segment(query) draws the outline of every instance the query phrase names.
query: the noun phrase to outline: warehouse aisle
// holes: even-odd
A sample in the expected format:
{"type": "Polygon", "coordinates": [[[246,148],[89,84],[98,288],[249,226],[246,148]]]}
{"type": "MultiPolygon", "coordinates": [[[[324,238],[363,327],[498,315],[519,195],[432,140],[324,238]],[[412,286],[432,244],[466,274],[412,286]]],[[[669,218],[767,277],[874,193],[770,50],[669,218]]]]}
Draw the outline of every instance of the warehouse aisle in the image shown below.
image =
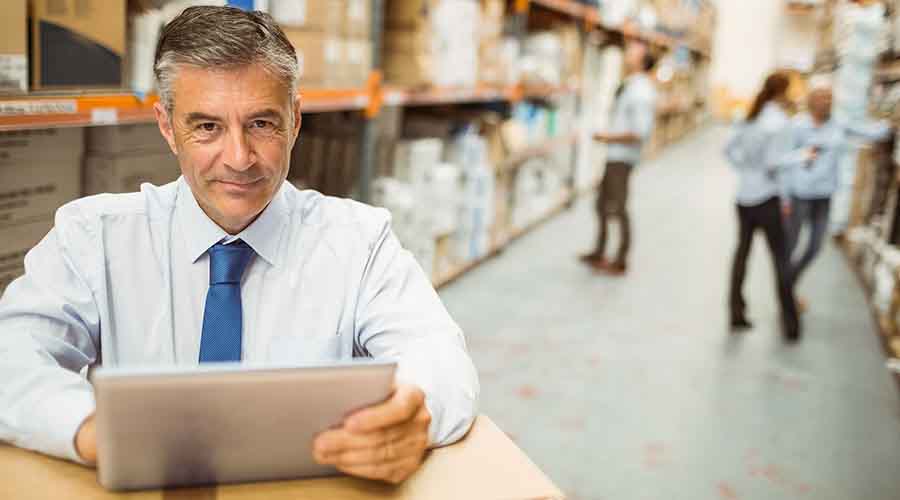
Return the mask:
{"type": "Polygon", "coordinates": [[[761,234],[753,247],[746,291],[754,330],[739,336],[728,334],[725,305],[727,274],[735,238],[732,177],[720,155],[727,129],[711,128],[691,136],[642,168],[634,179],[632,205],[636,236],[630,274],[622,279],[594,276],[575,257],[589,248],[596,230],[590,197],[509,248],[505,253],[441,291],[447,306],[466,331],[482,382],[482,411],[494,418],[572,499],[863,499],[900,499],[900,396],[884,365],[884,359],[863,294],[840,253],[829,246],[799,288],[812,306],[805,318],[805,338],[798,346],[787,346],[780,341],[771,271],[761,234]]]}

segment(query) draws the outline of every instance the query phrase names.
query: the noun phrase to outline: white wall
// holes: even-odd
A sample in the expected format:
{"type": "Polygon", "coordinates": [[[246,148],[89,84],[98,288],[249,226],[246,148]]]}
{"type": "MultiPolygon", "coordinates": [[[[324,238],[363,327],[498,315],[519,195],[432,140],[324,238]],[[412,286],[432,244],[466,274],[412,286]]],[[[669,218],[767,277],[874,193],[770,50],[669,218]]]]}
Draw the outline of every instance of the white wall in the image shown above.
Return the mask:
{"type": "Polygon", "coordinates": [[[765,77],[774,69],[806,60],[810,63],[814,55],[817,36],[817,26],[816,15],[793,16],[785,13],[785,0],[717,0],[718,18],[717,29],[714,39],[714,50],[711,72],[712,88],[725,87],[732,96],[749,99],[755,94],[765,77]]]}

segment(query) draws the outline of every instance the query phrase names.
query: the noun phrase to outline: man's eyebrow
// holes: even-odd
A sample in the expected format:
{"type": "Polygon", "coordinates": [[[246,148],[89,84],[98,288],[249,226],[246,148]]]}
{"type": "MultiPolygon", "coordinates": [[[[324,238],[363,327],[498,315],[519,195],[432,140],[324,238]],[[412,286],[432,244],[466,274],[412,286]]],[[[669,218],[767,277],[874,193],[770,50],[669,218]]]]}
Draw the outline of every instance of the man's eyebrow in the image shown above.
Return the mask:
{"type": "Polygon", "coordinates": [[[249,115],[248,119],[250,120],[262,118],[273,118],[281,120],[283,116],[281,112],[274,108],[267,108],[262,110],[257,111],[249,115]]]}
{"type": "Polygon", "coordinates": [[[219,122],[222,120],[220,118],[215,116],[200,112],[192,112],[187,114],[185,119],[186,123],[192,123],[200,121],[208,121],[219,122]]]}

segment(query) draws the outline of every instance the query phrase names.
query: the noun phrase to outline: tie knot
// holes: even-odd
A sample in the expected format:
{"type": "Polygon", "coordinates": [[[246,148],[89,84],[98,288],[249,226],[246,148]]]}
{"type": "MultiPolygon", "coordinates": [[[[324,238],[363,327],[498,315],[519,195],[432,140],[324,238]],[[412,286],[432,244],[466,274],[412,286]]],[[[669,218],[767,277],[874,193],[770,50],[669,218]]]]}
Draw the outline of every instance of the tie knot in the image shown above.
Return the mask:
{"type": "Polygon", "coordinates": [[[230,244],[226,244],[218,243],[208,250],[210,257],[210,285],[232,283],[240,283],[244,271],[250,259],[253,254],[253,250],[247,244],[240,240],[238,240],[230,244]]]}

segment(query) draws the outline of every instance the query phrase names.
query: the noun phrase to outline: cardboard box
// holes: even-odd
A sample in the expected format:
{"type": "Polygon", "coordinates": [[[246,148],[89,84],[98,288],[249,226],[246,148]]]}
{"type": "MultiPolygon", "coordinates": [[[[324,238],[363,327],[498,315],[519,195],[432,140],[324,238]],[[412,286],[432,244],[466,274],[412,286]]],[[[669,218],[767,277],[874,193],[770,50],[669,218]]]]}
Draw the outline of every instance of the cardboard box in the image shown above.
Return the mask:
{"type": "Polygon", "coordinates": [[[301,77],[300,82],[301,87],[306,86],[332,85],[340,81],[343,70],[343,61],[344,43],[334,35],[322,32],[312,32],[295,29],[284,29],[285,34],[296,50],[301,77]]]}
{"type": "MultiPolygon", "coordinates": [[[[407,481],[396,487],[377,482],[347,477],[336,477],[306,480],[266,482],[237,485],[226,485],[164,491],[159,490],[129,493],[127,497],[137,500],[160,500],[174,496],[189,498],[215,498],[223,500],[248,500],[255,499],[284,500],[301,498],[307,500],[389,500],[536,499],[559,500],[565,496],[524,453],[487,417],[480,416],[464,441],[451,446],[433,450],[419,471],[407,481]]],[[[15,492],[17,500],[34,500],[52,498],[107,500],[122,498],[121,494],[106,492],[97,482],[95,470],[72,463],[50,458],[28,451],[0,444],[0,470],[4,471],[3,491],[15,492]]]]}
{"type": "Polygon", "coordinates": [[[341,34],[346,38],[371,40],[372,17],[371,6],[371,0],[344,0],[345,4],[344,10],[345,14],[342,18],[341,34]]]}
{"type": "Polygon", "coordinates": [[[122,193],[139,191],[141,184],[146,182],[160,186],[176,180],[181,174],[179,165],[175,156],[169,152],[159,153],[108,156],[94,155],[88,155],[85,160],[84,185],[85,193],[89,195],[101,193],[122,193]]]}
{"type": "Polygon", "coordinates": [[[348,87],[361,87],[365,85],[372,70],[372,60],[373,45],[371,41],[360,39],[344,40],[344,74],[342,80],[342,84],[348,87]]]}
{"type": "Polygon", "coordinates": [[[4,292],[9,283],[24,274],[24,258],[28,251],[39,242],[53,227],[53,218],[48,218],[27,223],[0,229],[0,271],[0,296],[4,292]]]}
{"type": "Polygon", "coordinates": [[[126,47],[126,0],[32,0],[31,38],[32,52],[32,86],[36,88],[59,87],[122,87],[123,59],[126,47]]]}
{"type": "Polygon", "coordinates": [[[3,5],[3,13],[0,17],[0,92],[26,92],[28,88],[28,51],[26,30],[27,26],[26,13],[26,0],[4,0],[3,5]]]}
{"type": "Polygon", "coordinates": [[[163,137],[156,123],[148,124],[134,124],[111,126],[91,127],[86,129],[87,152],[107,155],[117,155],[133,153],[162,153],[171,151],[168,144],[163,137]]]}
{"type": "Polygon", "coordinates": [[[56,210],[64,204],[80,197],[82,173],[81,166],[81,157],[77,156],[63,161],[43,160],[33,160],[25,163],[0,161],[0,228],[22,224],[44,219],[52,218],[56,210]]]}
{"type": "Polygon", "coordinates": [[[61,128],[59,129],[47,129],[4,131],[0,131],[0,163],[19,162],[27,162],[33,160],[70,160],[82,155],[84,151],[84,134],[82,128],[61,128]]]}
{"type": "Polygon", "coordinates": [[[387,0],[385,8],[385,27],[395,29],[402,29],[406,30],[419,29],[430,24],[432,17],[439,8],[443,0],[387,0]]]}
{"type": "Polygon", "coordinates": [[[336,1],[332,0],[327,1],[319,0],[270,0],[269,5],[270,13],[277,23],[287,28],[319,32],[334,36],[340,33],[345,12],[343,4],[345,0],[336,1]]]}

